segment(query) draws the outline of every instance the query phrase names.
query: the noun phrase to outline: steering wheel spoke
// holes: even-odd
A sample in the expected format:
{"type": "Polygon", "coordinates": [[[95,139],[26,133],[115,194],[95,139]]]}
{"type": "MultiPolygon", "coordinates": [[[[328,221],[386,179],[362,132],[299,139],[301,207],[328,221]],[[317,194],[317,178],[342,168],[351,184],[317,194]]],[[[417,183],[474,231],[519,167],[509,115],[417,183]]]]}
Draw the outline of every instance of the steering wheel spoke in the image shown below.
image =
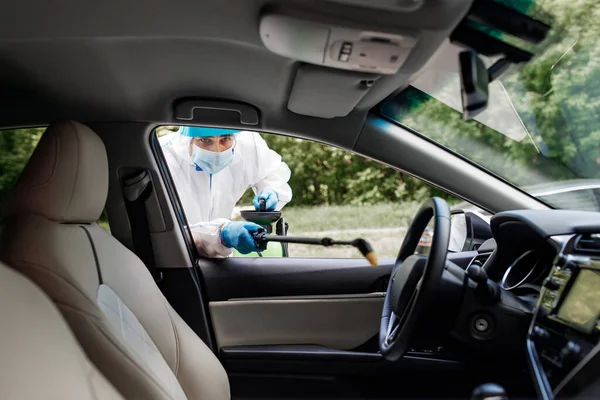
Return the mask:
{"type": "Polygon", "coordinates": [[[394,342],[398,329],[400,321],[397,317],[395,313],[392,310],[390,317],[389,323],[386,335],[386,342],[388,345],[394,342]]]}
{"type": "Polygon", "coordinates": [[[399,323],[403,323],[414,306],[416,300],[418,296],[418,288],[413,291],[411,296],[408,302],[400,319],[399,318],[399,323]]]}

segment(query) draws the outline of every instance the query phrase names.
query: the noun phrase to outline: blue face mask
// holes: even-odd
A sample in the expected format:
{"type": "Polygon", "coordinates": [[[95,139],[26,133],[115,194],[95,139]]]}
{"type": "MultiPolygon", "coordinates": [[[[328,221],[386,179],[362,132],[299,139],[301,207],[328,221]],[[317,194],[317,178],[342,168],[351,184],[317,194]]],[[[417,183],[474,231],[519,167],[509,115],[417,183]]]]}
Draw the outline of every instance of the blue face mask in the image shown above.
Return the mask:
{"type": "Polygon", "coordinates": [[[215,174],[219,172],[229,165],[232,161],[234,156],[234,151],[235,145],[229,149],[222,152],[215,152],[203,149],[193,144],[191,158],[195,165],[210,174],[215,174]]]}

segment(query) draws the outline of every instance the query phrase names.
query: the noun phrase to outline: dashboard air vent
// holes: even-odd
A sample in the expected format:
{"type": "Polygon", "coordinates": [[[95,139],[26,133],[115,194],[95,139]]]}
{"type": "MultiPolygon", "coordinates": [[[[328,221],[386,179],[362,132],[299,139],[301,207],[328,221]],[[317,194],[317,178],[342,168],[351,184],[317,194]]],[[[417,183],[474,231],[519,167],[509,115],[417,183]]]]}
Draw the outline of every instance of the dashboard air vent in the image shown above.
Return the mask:
{"type": "Polygon", "coordinates": [[[583,234],[577,238],[574,246],[576,251],[585,252],[600,253],[600,234],[583,234]]]}

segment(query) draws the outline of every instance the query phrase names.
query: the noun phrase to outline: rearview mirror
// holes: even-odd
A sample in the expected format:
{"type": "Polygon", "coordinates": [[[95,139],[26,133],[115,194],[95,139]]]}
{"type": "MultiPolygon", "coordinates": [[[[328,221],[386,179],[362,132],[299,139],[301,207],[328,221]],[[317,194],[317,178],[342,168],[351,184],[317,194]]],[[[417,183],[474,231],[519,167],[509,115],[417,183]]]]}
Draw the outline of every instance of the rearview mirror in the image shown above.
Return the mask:
{"type": "Polygon", "coordinates": [[[468,120],[473,118],[478,114],[485,110],[488,104],[489,91],[488,87],[489,83],[489,73],[483,62],[476,52],[472,51],[464,51],[459,54],[460,73],[461,95],[463,114],[464,119],[468,120]]]}

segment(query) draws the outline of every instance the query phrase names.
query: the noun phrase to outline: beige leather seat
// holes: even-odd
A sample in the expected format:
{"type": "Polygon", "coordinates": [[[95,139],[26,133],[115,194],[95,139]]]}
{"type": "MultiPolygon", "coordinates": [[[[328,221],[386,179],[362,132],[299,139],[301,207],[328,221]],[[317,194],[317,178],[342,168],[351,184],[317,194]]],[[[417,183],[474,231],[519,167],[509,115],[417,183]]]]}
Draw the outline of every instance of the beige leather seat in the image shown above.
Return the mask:
{"type": "Polygon", "coordinates": [[[49,298],[35,285],[17,272],[0,263],[0,333],[0,399],[7,400],[35,399],[84,400],[123,399],[114,388],[97,370],[89,361],[59,312],[49,298]]]}
{"type": "Polygon", "coordinates": [[[108,187],[108,166],[105,148],[101,140],[91,129],[77,122],[62,122],[48,127],[8,200],[6,233],[10,239],[0,258],[27,275],[40,285],[59,307],[90,359],[125,397],[131,399],[228,399],[230,395],[227,375],[216,357],[169,305],[141,260],[95,223],[104,209],[108,187]]]}

